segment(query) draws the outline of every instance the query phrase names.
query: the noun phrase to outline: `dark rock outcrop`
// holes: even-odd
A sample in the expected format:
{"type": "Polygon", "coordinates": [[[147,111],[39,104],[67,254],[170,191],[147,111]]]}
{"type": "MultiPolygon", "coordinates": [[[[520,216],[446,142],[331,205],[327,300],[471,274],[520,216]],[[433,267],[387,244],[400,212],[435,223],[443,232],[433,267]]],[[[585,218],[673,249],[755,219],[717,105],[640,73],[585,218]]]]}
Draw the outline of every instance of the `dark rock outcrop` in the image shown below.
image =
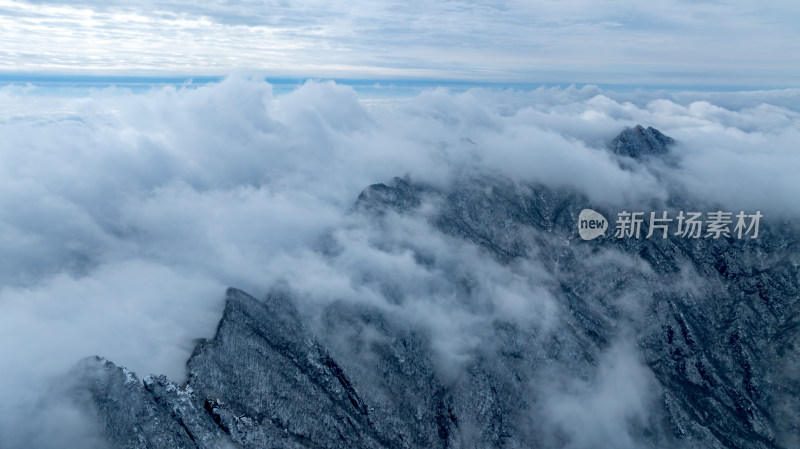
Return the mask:
{"type": "Polygon", "coordinates": [[[619,155],[638,159],[644,156],[657,155],[663,155],[667,153],[670,145],[675,144],[675,140],[663,134],[656,129],[651,127],[645,128],[637,124],[634,128],[628,128],[623,131],[616,137],[612,141],[609,146],[613,153],[619,155]]]}
{"type": "MultiPolygon", "coordinates": [[[[509,267],[522,260],[535,259],[553,279],[547,289],[563,306],[564,317],[546,332],[505,317],[492,318],[492,344],[476,349],[455,378],[437,371],[429,333],[391,318],[384,309],[344,300],[328,304],[314,333],[298,313],[290,294],[276,292],[261,301],[233,288],[228,291],[226,308],[214,338],[199,344],[187,364],[189,375],[187,385],[174,385],[161,376],[140,379],[102,359],[86,359],[79,367],[83,381],[77,388],[89,391],[111,444],[123,448],[184,448],[229,447],[252,448],[406,448],[485,447],[537,448],[588,447],[540,410],[549,399],[541,384],[560,385],[548,372],[588,379],[615,342],[627,341],[654,381],[650,393],[659,399],[644,418],[630,420],[624,427],[630,447],[787,449],[796,446],[800,420],[800,377],[790,368],[800,366],[800,235],[794,225],[768,220],[762,221],[759,239],[614,238],[610,235],[591,241],[578,240],[575,228],[579,212],[591,204],[574,191],[487,178],[466,180],[444,190],[400,179],[366,188],[353,210],[371,220],[392,220],[392,214],[410,214],[427,199],[439,208],[426,218],[436,231],[475,247],[494,263],[509,267]]],[[[663,153],[672,140],[652,128],[638,127],[624,131],[611,145],[615,153],[631,157],[663,153]]],[[[469,302],[479,300],[468,279],[448,279],[469,302]]],[[[426,267],[437,266],[437,259],[419,253],[415,260],[426,267]]],[[[595,441],[591,447],[604,447],[612,441],[595,441]]],[[[669,205],[658,205],[676,215],[669,205]]]]}

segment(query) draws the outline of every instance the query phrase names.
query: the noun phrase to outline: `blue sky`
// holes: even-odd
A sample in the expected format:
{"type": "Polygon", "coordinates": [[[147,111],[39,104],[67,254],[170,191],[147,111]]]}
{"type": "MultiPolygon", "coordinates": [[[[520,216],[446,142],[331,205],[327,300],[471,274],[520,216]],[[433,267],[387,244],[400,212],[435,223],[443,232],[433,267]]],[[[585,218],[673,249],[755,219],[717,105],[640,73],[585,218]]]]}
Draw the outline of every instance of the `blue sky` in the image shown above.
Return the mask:
{"type": "Polygon", "coordinates": [[[304,1],[224,1],[145,0],[134,2],[89,0],[69,1],[0,0],[0,74],[71,74],[101,76],[225,75],[241,71],[275,77],[458,80],[510,83],[586,83],[655,86],[745,86],[755,88],[796,87],[800,69],[800,3],[793,1],[716,0],[708,1],[663,0],[659,2],[566,0],[508,1],[304,1]]]}

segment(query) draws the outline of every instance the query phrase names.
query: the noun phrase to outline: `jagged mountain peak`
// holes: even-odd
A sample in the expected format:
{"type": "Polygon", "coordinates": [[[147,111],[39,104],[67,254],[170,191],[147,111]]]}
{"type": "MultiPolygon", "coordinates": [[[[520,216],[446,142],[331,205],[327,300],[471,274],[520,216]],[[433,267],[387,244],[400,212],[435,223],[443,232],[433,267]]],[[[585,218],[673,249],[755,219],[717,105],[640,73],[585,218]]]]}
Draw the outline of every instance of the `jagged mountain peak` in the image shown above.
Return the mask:
{"type": "Polygon", "coordinates": [[[634,127],[625,129],[612,140],[609,146],[613,153],[622,156],[634,158],[640,158],[644,156],[655,155],[662,155],[667,153],[670,146],[674,144],[675,140],[652,127],[645,128],[638,124],[634,127]]]}
{"type": "MultiPolygon", "coordinates": [[[[527,282],[544,282],[566,320],[552,323],[552,332],[502,315],[492,315],[486,338],[492,342],[474,350],[456,376],[444,377],[437,369],[436,351],[428,328],[418,328],[390,314],[403,303],[399,295],[388,310],[346,298],[325,305],[320,324],[307,322],[291,292],[274,292],[259,300],[237,289],[228,289],[225,310],[214,338],[200,342],[189,361],[187,387],[174,385],[161,376],[138,379],[110,363],[92,359],[84,388],[90,392],[108,440],[118,447],[214,448],[223,442],[237,448],[366,448],[527,447],[533,448],[602,447],[777,449],[796,447],[789,435],[797,434],[797,386],[794,376],[771,369],[792,363],[797,345],[798,272],[796,236],[764,228],[758,240],[743,242],[731,240],[632,239],[570,243],[578,214],[588,201],[572,190],[518,185],[498,178],[474,179],[442,189],[399,178],[365,188],[354,207],[367,220],[393,220],[435,197],[436,208],[427,218],[435,231],[481,250],[480,270],[508,271],[527,282]],[[548,380],[547,374],[561,368],[577,381],[597,370],[612,344],[624,337],[636,341],[632,353],[649,380],[646,392],[655,398],[648,420],[629,421],[624,414],[608,441],[584,446],[564,429],[547,414],[548,401],[573,400],[573,388],[548,380]],[[520,261],[539,261],[545,281],[525,278],[529,268],[520,261]],[[610,444],[616,431],[627,444],[610,444]]],[[[472,313],[482,310],[481,298],[492,304],[492,289],[482,289],[481,282],[497,283],[499,278],[483,278],[464,267],[446,271],[447,261],[415,253],[420,272],[437,273],[437,282],[454,284],[451,297],[461,298],[472,313]]],[[[654,129],[638,127],[621,132],[617,145],[658,154],[673,140],[654,129]]],[[[392,293],[395,279],[371,279],[373,289],[392,293]]],[[[615,391],[622,383],[611,382],[607,387],[615,391]]]]}

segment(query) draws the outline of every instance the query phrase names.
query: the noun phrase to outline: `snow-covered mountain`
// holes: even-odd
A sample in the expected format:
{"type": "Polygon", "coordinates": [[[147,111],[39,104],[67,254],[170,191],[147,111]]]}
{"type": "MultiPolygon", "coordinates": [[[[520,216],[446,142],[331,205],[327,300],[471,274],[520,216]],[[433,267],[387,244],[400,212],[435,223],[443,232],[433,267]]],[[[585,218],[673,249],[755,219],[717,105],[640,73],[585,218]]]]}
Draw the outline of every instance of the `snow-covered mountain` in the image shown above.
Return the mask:
{"type": "MultiPolygon", "coordinates": [[[[344,264],[358,268],[353,283],[386,299],[378,304],[346,296],[323,302],[307,300],[297,282],[280,285],[261,299],[231,287],[215,337],[199,342],[187,363],[188,381],[180,386],[161,376],[139,377],[103,358],[87,358],[74,367],[68,393],[92,412],[112,447],[129,448],[790,448],[800,446],[800,233],[794,224],[763,217],[757,238],[682,238],[671,232],[668,238],[615,238],[613,227],[600,239],[585,241],[577,237],[578,216],[583,209],[594,209],[610,219],[620,212],[591,204],[588,198],[566,186],[522,184],[486,174],[462,177],[443,187],[401,178],[365,188],[350,213],[363,225],[322,237],[316,252],[329,268],[344,264]],[[370,266],[351,246],[362,243],[373,257],[395,258],[405,263],[398,271],[370,266]],[[467,263],[464,254],[478,255],[481,264],[467,263]]],[[[660,164],[667,164],[671,139],[650,127],[623,130],[608,146],[622,167],[640,163],[658,176],[660,164]]],[[[628,205],[632,210],[668,212],[673,219],[682,210],[714,211],[714,204],[687,204],[687,195],[676,188],[668,198],[628,205]]],[[[325,282],[317,267],[308,267],[309,282],[325,282]]]]}

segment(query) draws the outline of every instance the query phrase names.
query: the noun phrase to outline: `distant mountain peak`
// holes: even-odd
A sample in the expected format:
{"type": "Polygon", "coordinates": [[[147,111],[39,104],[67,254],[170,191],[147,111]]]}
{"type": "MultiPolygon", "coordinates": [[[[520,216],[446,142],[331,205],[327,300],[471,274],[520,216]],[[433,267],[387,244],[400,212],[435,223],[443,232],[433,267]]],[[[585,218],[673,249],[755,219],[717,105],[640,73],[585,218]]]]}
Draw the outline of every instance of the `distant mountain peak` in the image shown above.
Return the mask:
{"type": "Polygon", "coordinates": [[[675,143],[674,139],[665,135],[658,130],[652,127],[645,128],[638,124],[634,127],[625,129],[611,141],[609,147],[617,155],[634,158],[638,158],[648,155],[662,155],[667,153],[670,145],[675,143]]]}

